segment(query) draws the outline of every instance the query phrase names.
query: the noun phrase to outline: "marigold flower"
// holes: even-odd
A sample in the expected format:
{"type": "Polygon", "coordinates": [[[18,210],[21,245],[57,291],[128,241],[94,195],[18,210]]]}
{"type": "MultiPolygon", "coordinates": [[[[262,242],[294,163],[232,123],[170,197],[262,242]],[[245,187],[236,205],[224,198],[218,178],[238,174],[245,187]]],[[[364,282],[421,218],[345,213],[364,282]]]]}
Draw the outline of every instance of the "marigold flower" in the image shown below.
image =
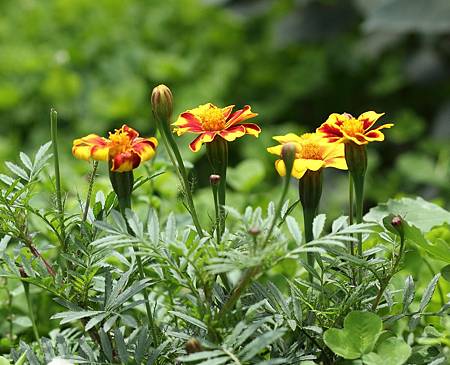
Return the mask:
{"type": "Polygon", "coordinates": [[[251,107],[247,105],[243,108],[232,113],[234,105],[231,105],[224,108],[219,108],[211,103],[207,103],[185,112],[181,114],[173,125],[175,126],[174,131],[179,136],[187,132],[199,134],[199,136],[192,141],[189,146],[193,152],[199,151],[203,143],[213,142],[217,135],[228,141],[232,141],[247,134],[257,137],[261,131],[258,125],[251,123],[242,123],[242,122],[259,115],[251,111],[251,107]]]}
{"type": "Polygon", "coordinates": [[[373,141],[384,141],[384,134],[380,131],[381,129],[390,128],[394,125],[390,123],[382,125],[374,129],[371,129],[374,124],[384,113],[379,114],[373,111],[369,111],[362,114],[356,119],[351,114],[345,113],[341,114],[333,113],[328,118],[317,130],[317,132],[322,134],[330,142],[344,142],[351,141],[359,145],[366,144],[373,141]]]}
{"type": "Polygon", "coordinates": [[[155,151],[158,144],[156,138],[141,138],[136,130],[124,124],[120,129],[116,129],[114,133],[109,132],[109,138],[104,138],[94,134],[89,135],[73,141],[72,153],[77,159],[87,160],[91,159],[101,161],[110,161],[111,165],[111,171],[120,172],[130,171],[138,167],[140,163],[149,160],[155,155],[155,151]]]}
{"type": "MultiPolygon", "coordinates": [[[[316,171],[328,167],[333,167],[338,169],[347,170],[347,166],[344,155],[344,145],[340,144],[335,144],[327,142],[320,134],[314,133],[307,133],[300,136],[293,133],[289,133],[283,136],[278,136],[272,137],[281,145],[267,148],[267,152],[277,155],[281,157],[283,146],[289,143],[296,145],[296,153],[292,171],[292,176],[300,180],[307,170],[316,171]]],[[[280,158],[275,163],[275,167],[278,173],[282,176],[286,176],[286,169],[284,161],[280,158]]]]}

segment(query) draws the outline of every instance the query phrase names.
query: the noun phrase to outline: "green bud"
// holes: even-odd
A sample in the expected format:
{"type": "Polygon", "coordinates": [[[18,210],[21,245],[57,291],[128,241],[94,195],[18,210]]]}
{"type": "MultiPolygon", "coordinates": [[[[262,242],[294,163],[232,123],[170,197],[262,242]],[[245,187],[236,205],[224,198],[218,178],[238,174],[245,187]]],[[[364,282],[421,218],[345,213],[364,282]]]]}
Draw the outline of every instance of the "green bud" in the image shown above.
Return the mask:
{"type": "Polygon", "coordinates": [[[153,112],[158,121],[165,122],[169,122],[172,116],[173,110],[173,96],[171,90],[165,85],[161,84],[154,88],[151,95],[151,103],[153,112]]]}
{"type": "Polygon", "coordinates": [[[281,153],[281,157],[285,165],[287,178],[290,178],[296,155],[297,148],[295,144],[293,143],[288,143],[283,145],[281,153]]]}

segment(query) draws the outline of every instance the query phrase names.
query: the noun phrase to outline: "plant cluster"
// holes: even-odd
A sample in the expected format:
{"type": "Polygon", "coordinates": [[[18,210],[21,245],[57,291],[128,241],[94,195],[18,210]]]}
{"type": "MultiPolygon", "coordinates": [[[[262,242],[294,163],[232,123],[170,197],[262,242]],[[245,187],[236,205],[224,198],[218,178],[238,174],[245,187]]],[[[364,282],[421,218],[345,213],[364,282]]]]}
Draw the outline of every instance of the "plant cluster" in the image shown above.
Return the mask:
{"type": "Polygon", "coordinates": [[[158,137],[145,138],[127,124],[103,137],[93,134],[73,140],[72,154],[79,159],[93,161],[86,197],[79,196],[79,207],[69,208],[61,185],[56,110],[50,111],[51,141],[41,147],[33,158],[20,152],[20,163],[5,162],[11,175],[0,175],[3,186],[0,192],[0,279],[9,301],[1,334],[10,344],[8,354],[0,358],[0,364],[200,364],[204,365],[233,364],[362,364],[366,365],[443,364],[449,362],[450,324],[448,317],[450,302],[446,282],[450,279],[448,227],[450,212],[419,198],[390,201],[363,215],[364,188],[368,163],[367,148],[372,142],[384,140],[383,128],[391,128],[392,124],[373,127],[382,114],[369,111],[356,118],[349,114],[333,114],[313,133],[298,135],[291,133],[273,138],[280,144],[266,149],[279,157],[274,166],[283,179],[279,200],[264,207],[248,207],[242,212],[227,204],[227,174],[230,143],[247,134],[256,138],[263,132],[257,124],[248,122],[258,116],[248,105],[233,112],[234,105],[221,108],[209,103],[184,111],[173,121],[173,94],[165,85],[158,85],[150,97],[158,137]],[[195,153],[205,144],[210,166],[211,205],[215,214],[206,222],[199,218],[193,188],[192,174],[177,145],[175,135],[196,134],[189,147],[195,153]],[[337,217],[326,227],[326,214],[319,214],[324,167],[348,170],[349,182],[348,216],[337,217]],[[179,177],[180,197],[189,217],[172,213],[166,216],[146,200],[142,203],[143,187],[152,184],[170,169],[179,177]],[[419,294],[416,290],[414,272],[398,283],[409,246],[422,250],[424,263],[429,257],[446,263],[419,294]],[[33,338],[26,338],[15,332],[11,286],[18,282],[23,290],[33,338]],[[48,293],[59,306],[47,319],[59,320],[59,326],[48,333],[43,331],[37,320],[34,287],[48,293]],[[106,195],[95,188],[99,160],[107,162],[112,190],[106,195]],[[292,185],[298,187],[298,201],[290,202],[286,197],[292,185]],[[51,204],[39,205],[40,195],[52,190],[51,204]],[[146,166],[147,176],[134,176],[139,165],[146,166]],[[301,204],[303,220],[300,224],[294,213],[301,204]],[[164,163],[155,168],[155,156],[163,155],[164,163]],[[53,177],[47,174],[51,157],[53,164],[53,177]]]}

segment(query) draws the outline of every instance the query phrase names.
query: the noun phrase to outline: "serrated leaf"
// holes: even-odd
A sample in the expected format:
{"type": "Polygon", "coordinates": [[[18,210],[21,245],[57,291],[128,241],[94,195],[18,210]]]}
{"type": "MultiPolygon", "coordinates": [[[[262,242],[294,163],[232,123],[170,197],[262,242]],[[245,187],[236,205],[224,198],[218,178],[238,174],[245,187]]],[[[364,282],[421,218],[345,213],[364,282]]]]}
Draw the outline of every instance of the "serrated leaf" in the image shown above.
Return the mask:
{"type": "Polygon", "coordinates": [[[10,171],[21,178],[27,181],[29,180],[28,174],[27,174],[25,170],[24,170],[20,167],[12,162],[6,161],[5,164],[10,171]]]}
{"type": "Polygon", "coordinates": [[[207,330],[207,325],[205,324],[201,321],[193,317],[181,312],[175,311],[169,311],[169,313],[174,315],[179,318],[180,318],[189,323],[204,330],[207,330]]]}
{"type": "Polygon", "coordinates": [[[118,327],[114,331],[114,335],[117,351],[120,359],[123,364],[127,364],[128,360],[128,354],[125,342],[122,333],[118,327]]]}
{"type": "Polygon", "coordinates": [[[100,341],[101,343],[101,347],[107,359],[111,362],[112,362],[113,356],[113,352],[111,343],[109,338],[102,328],[101,328],[99,332],[100,341]]]}
{"type": "Polygon", "coordinates": [[[425,290],[420,303],[419,307],[419,311],[422,312],[429,303],[432,297],[439,279],[441,275],[438,272],[433,278],[430,282],[425,290]]]}
{"type": "Polygon", "coordinates": [[[125,215],[127,219],[128,224],[135,236],[142,239],[143,235],[143,225],[142,223],[135,212],[130,209],[127,208],[125,211],[125,215]]]}
{"type": "Polygon", "coordinates": [[[318,239],[323,231],[325,224],[326,219],[326,215],[324,214],[320,214],[316,216],[313,221],[313,225],[312,229],[313,231],[313,235],[314,239],[318,239]]]}
{"type": "Polygon", "coordinates": [[[415,294],[415,287],[413,279],[411,275],[410,275],[406,278],[405,283],[405,287],[403,293],[403,313],[406,313],[410,305],[414,300],[415,294]]]}
{"type": "Polygon", "coordinates": [[[259,353],[281,337],[287,331],[284,329],[275,329],[277,330],[272,330],[265,333],[257,337],[249,343],[240,351],[239,355],[243,361],[247,361],[251,359],[259,353]]]}
{"type": "Polygon", "coordinates": [[[286,222],[288,229],[290,233],[294,239],[297,245],[301,245],[302,243],[302,233],[298,224],[296,220],[291,216],[287,216],[286,218],[286,222]]]}
{"type": "Polygon", "coordinates": [[[147,225],[147,230],[149,238],[153,244],[158,244],[159,242],[160,233],[159,220],[155,210],[151,209],[149,213],[149,215],[147,225]]]}

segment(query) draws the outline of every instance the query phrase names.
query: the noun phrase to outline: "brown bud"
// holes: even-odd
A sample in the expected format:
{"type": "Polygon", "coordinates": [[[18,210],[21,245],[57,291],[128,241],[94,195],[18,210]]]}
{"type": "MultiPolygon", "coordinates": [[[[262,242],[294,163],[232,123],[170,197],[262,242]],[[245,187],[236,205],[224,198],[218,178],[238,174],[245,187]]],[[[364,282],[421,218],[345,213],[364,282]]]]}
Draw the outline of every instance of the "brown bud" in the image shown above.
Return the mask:
{"type": "Polygon", "coordinates": [[[209,180],[210,178],[210,183],[213,185],[218,185],[220,181],[221,178],[220,175],[216,174],[211,174],[209,180]]]}
{"type": "Polygon", "coordinates": [[[188,340],[185,345],[185,348],[188,354],[204,351],[199,341],[195,338],[192,338],[188,340]]]}
{"type": "Polygon", "coordinates": [[[19,272],[21,277],[23,278],[27,278],[28,276],[25,271],[23,267],[19,267],[19,272]]]}
{"type": "Polygon", "coordinates": [[[402,223],[402,218],[399,216],[394,216],[391,221],[391,224],[395,227],[399,227],[402,223]]]}
{"type": "Polygon", "coordinates": [[[253,227],[248,230],[248,232],[249,234],[255,237],[259,235],[261,233],[260,229],[256,227],[253,227]]]}
{"type": "Polygon", "coordinates": [[[171,90],[165,85],[162,84],[155,87],[152,92],[151,97],[151,103],[153,112],[156,118],[160,121],[165,122],[169,122],[173,112],[173,96],[171,90]]]}

